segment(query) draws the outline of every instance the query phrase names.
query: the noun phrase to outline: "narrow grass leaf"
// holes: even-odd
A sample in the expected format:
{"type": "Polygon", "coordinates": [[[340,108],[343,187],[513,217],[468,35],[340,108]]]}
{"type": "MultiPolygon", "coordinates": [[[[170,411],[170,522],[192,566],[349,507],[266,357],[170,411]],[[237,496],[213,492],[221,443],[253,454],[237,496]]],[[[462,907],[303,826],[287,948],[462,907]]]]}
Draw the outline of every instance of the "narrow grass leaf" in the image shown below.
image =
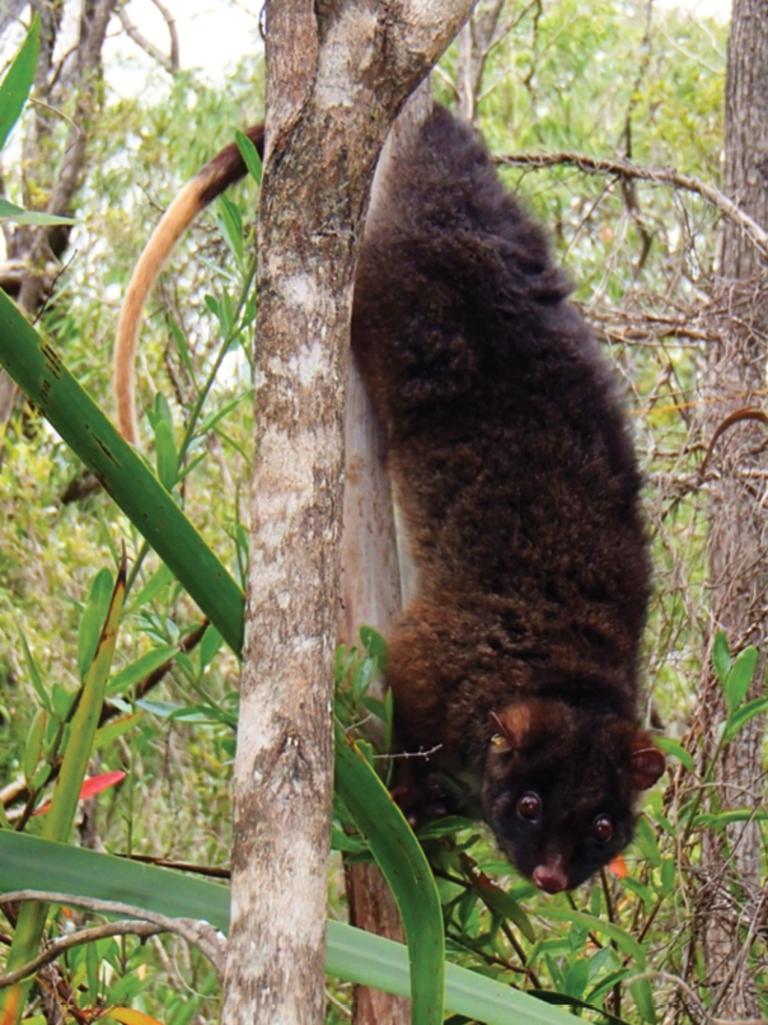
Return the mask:
{"type": "Polygon", "coordinates": [[[41,211],[30,211],[16,205],[0,196],[0,221],[10,220],[17,224],[42,226],[53,225],[74,225],[77,221],[73,218],[48,213],[41,211]]]}

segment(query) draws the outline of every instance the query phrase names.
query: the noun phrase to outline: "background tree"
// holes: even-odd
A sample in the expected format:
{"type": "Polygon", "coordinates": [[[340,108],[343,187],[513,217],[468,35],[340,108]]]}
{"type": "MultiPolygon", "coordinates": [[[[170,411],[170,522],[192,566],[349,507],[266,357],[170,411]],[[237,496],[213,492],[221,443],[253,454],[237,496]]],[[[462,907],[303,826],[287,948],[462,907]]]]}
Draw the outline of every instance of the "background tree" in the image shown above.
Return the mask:
{"type": "MultiPolygon", "coordinates": [[[[735,651],[756,644],[761,650],[749,698],[762,696],[768,638],[768,519],[765,496],[768,415],[765,410],[768,322],[768,276],[765,257],[731,221],[723,224],[716,294],[718,334],[709,349],[704,412],[709,443],[707,473],[710,523],[708,539],[711,632],[710,646],[717,631],[724,631],[735,651]]],[[[712,1011],[724,1017],[760,1017],[760,1002],[749,958],[756,925],[768,915],[765,891],[760,889],[764,858],[757,815],[764,802],[763,739],[764,718],[756,716],[723,752],[714,776],[718,786],[715,807],[744,806],[755,810],[747,821],[731,826],[726,835],[714,835],[705,847],[700,905],[705,956],[711,968],[712,1011]]],[[[768,225],[768,8],[755,0],[734,0],[728,45],[724,135],[724,189],[757,224],[768,225]]],[[[712,757],[720,724],[726,719],[725,699],[713,672],[705,673],[702,724],[708,756],[712,757]]]]}

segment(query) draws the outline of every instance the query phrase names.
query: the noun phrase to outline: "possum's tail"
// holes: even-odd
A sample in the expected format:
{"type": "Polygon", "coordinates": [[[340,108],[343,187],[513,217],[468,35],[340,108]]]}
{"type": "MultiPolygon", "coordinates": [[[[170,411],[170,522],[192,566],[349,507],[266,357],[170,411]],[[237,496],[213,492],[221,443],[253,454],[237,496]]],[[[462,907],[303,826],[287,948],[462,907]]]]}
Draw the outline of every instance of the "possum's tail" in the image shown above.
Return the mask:
{"type": "MultiPolygon", "coordinates": [[[[152,234],[133,271],[120,312],[113,361],[113,388],[116,402],[118,427],[125,438],[135,444],[138,436],[134,391],[134,366],[143,308],[164,263],[177,241],[201,211],[228,187],[246,174],[246,166],[235,143],[224,148],[185,185],[164,214],[152,234]]],[[[263,156],[264,126],[260,124],[247,129],[246,134],[263,156]]]]}

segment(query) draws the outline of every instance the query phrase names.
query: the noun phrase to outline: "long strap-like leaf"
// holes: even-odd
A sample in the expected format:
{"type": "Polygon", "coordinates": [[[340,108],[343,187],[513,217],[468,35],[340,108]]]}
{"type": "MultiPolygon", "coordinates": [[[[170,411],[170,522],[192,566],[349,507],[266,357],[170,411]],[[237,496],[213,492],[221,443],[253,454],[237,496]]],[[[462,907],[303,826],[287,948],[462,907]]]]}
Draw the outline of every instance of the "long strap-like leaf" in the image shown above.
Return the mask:
{"type": "MultiPolygon", "coordinates": [[[[117,901],[172,917],[202,918],[226,933],[229,917],[229,888],[177,872],[61,844],[54,844],[23,834],[0,830],[0,893],[27,888],[73,894],[72,903],[77,904],[77,895],[98,899],[117,901]]],[[[491,1025],[575,1025],[573,1016],[517,990],[472,971],[448,963],[445,978],[445,1004],[454,1013],[491,1025]]],[[[339,922],[328,921],[326,971],[331,975],[405,996],[409,995],[409,961],[405,946],[339,922]]]]}
{"type": "Polygon", "coordinates": [[[43,342],[6,295],[0,289],[0,363],[72,449],[95,474],[108,492],[178,579],[236,653],[240,653],[243,636],[244,596],[241,589],[203,540],[167,491],[132,447],[123,439],[89,396],[66,369],[55,350],[43,342]]]}

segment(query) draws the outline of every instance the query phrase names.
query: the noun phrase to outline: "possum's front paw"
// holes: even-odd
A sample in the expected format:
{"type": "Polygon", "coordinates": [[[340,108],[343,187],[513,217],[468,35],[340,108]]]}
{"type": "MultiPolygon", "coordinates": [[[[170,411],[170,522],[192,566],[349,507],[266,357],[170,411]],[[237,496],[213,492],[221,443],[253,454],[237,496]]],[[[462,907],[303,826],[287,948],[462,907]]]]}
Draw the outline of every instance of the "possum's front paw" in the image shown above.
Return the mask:
{"type": "Polygon", "coordinates": [[[412,828],[416,829],[426,818],[439,817],[450,813],[452,804],[449,793],[441,779],[434,774],[420,774],[413,769],[409,758],[403,758],[396,773],[396,782],[391,791],[392,796],[402,811],[412,828]]]}

